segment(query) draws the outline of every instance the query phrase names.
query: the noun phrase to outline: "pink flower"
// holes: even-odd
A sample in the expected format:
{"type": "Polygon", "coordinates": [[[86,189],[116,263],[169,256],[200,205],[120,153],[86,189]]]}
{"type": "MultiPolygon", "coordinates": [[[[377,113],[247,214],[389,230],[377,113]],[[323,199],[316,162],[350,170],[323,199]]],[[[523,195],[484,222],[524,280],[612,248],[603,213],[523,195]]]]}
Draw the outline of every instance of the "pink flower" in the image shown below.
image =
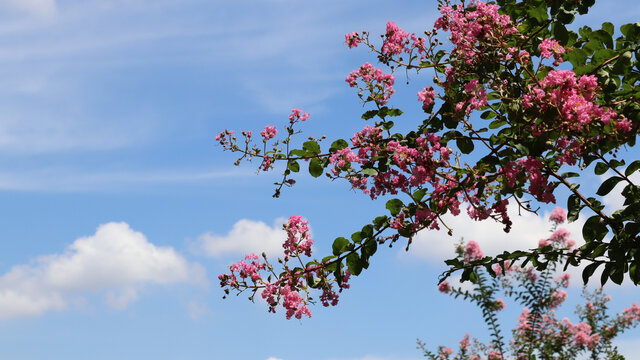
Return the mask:
{"type": "Polygon", "coordinates": [[[278,131],[277,130],[275,126],[265,126],[264,131],[263,129],[260,133],[264,139],[264,141],[274,138],[278,131]]]}
{"type": "Polygon", "coordinates": [[[427,109],[428,107],[434,103],[435,91],[431,86],[429,86],[418,92],[418,97],[419,101],[423,102],[423,109],[427,109]]]}
{"type": "Polygon", "coordinates": [[[306,121],[309,117],[310,115],[306,113],[304,113],[301,109],[295,108],[294,108],[289,116],[289,120],[292,122],[298,119],[302,121],[306,121]]]}
{"type": "Polygon", "coordinates": [[[356,32],[350,32],[352,33],[347,33],[345,36],[345,42],[348,46],[349,48],[353,48],[358,46],[360,42],[360,38],[358,33],[356,32]]]}
{"type": "Polygon", "coordinates": [[[450,284],[446,281],[443,282],[438,285],[438,290],[443,293],[448,294],[451,292],[451,288],[450,284]]]}
{"type": "Polygon", "coordinates": [[[479,246],[477,242],[473,241],[469,241],[465,250],[464,260],[467,262],[476,260],[480,259],[484,257],[484,255],[479,246]]]}
{"type": "Polygon", "coordinates": [[[567,216],[566,212],[563,208],[559,207],[556,207],[552,212],[550,216],[550,220],[558,224],[562,223],[567,220],[567,216]]]}
{"type": "Polygon", "coordinates": [[[549,59],[552,55],[557,62],[563,62],[562,58],[559,56],[565,53],[565,49],[555,40],[549,39],[544,39],[539,46],[541,53],[542,58],[549,59]]]}

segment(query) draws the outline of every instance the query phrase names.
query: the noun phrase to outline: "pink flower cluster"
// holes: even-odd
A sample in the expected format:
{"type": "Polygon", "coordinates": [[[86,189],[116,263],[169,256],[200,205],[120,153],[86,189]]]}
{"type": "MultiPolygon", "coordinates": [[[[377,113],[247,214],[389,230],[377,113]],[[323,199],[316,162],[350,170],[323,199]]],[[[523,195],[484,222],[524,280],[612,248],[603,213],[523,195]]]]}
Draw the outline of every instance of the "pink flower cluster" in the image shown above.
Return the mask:
{"type": "Polygon", "coordinates": [[[363,101],[373,101],[379,105],[385,105],[390,97],[395,91],[393,88],[395,76],[391,74],[386,74],[380,69],[375,67],[369,63],[365,63],[356,70],[352,71],[346,78],[345,81],[352,87],[358,86],[358,78],[365,84],[359,89],[368,91],[370,95],[363,101]]]}
{"type": "MultiPolygon", "coordinates": [[[[611,109],[593,103],[599,94],[597,79],[594,75],[583,75],[578,79],[575,73],[569,70],[551,70],[544,79],[539,82],[540,86],[533,86],[528,93],[523,96],[523,104],[526,109],[535,108],[535,113],[543,113],[549,109],[557,109],[560,113],[559,124],[548,123],[534,127],[532,131],[539,136],[546,131],[553,131],[557,126],[575,136],[579,135],[582,130],[587,131],[592,123],[597,122],[607,125],[614,121],[616,129],[622,133],[630,131],[632,127],[630,120],[619,115],[611,109]]],[[[566,143],[560,146],[569,150],[575,147],[569,139],[565,139],[566,143]]],[[[574,164],[576,160],[572,161],[568,154],[564,161],[570,164],[574,164]]]]}
{"type": "Polygon", "coordinates": [[[464,254],[464,262],[468,262],[481,259],[485,256],[484,255],[477,242],[473,241],[469,241],[465,249],[464,254]]]}
{"type": "Polygon", "coordinates": [[[517,33],[517,29],[508,15],[502,15],[498,13],[498,5],[473,0],[465,7],[459,6],[453,7],[444,5],[441,9],[442,16],[435,21],[434,28],[451,31],[450,39],[454,46],[453,54],[464,61],[467,65],[471,65],[477,57],[485,55],[485,47],[502,42],[504,37],[517,33]]]}
{"type": "Polygon", "coordinates": [[[311,256],[311,247],[314,241],[311,239],[308,225],[308,221],[303,220],[301,216],[291,215],[287,223],[282,226],[287,234],[287,238],[283,245],[285,257],[287,261],[291,255],[292,256],[303,254],[307,256],[311,256]]]}
{"type": "Polygon", "coordinates": [[[529,181],[529,192],[540,201],[546,203],[555,202],[555,197],[553,194],[554,187],[548,182],[548,177],[542,174],[543,164],[541,161],[529,156],[516,162],[511,162],[506,165],[502,172],[508,187],[512,188],[516,186],[517,181],[522,180],[520,175],[525,175],[527,180],[529,181]]]}
{"type": "Polygon", "coordinates": [[[301,109],[295,108],[294,108],[288,118],[292,124],[295,120],[305,121],[308,119],[310,115],[308,113],[304,113],[301,109]]]}
{"type": "Polygon", "coordinates": [[[467,114],[480,107],[488,105],[487,95],[486,91],[483,87],[479,85],[479,82],[476,78],[463,85],[464,91],[467,95],[469,97],[465,100],[456,104],[456,111],[461,112],[464,110],[467,114]]]}
{"type": "Polygon", "coordinates": [[[245,255],[245,259],[240,261],[236,264],[230,265],[230,274],[221,274],[218,278],[222,287],[228,286],[231,287],[237,287],[239,284],[238,277],[242,280],[251,279],[254,283],[262,279],[261,275],[258,272],[265,269],[265,264],[260,263],[258,255],[253,254],[245,255]],[[250,263],[245,262],[250,260],[250,263]]]}
{"type": "Polygon", "coordinates": [[[567,214],[565,210],[564,209],[560,207],[556,207],[552,212],[549,218],[551,221],[557,224],[560,224],[565,222],[567,218],[567,214]]]}
{"type": "Polygon", "coordinates": [[[290,277],[289,281],[283,281],[276,283],[266,283],[264,289],[261,294],[262,298],[268,302],[270,306],[269,311],[275,313],[275,308],[278,304],[279,300],[282,299],[282,305],[286,310],[286,318],[290,319],[294,314],[297,319],[301,319],[302,315],[309,317],[311,317],[311,312],[302,296],[298,293],[297,289],[301,286],[299,278],[290,277]]]}
{"type": "Polygon", "coordinates": [[[560,56],[565,53],[565,49],[555,40],[549,39],[544,39],[539,46],[541,53],[541,57],[545,59],[549,59],[552,55],[555,60],[553,64],[557,66],[564,61],[560,56]]]}
{"type": "Polygon", "coordinates": [[[423,104],[423,109],[427,110],[434,102],[435,95],[435,91],[432,86],[428,86],[418,92],[418,100],[422,102],[423,104]]]}
{"type": "Polygon", "coordinates": [[[275,126],[265,126],[265,127],[260,133],[264,140],[265,141],[274,138],[278,131],[277,130],[275,126]]]}
{"type": "Polygon", "coordinates": [[[358,33],[356,32],[353,32],[345,34],[345,42],[348,46],[349,48],[353,48],[358,46],[360,42],[360,37],[358,33]]]}

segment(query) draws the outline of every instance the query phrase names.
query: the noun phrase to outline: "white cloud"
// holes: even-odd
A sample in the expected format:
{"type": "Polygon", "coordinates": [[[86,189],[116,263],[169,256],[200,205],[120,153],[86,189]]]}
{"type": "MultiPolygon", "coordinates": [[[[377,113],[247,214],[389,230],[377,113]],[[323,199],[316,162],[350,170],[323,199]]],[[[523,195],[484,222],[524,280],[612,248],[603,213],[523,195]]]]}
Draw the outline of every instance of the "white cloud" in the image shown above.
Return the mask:
{"type": "Polygon", "coordinates": [[[279,218],[274,221],[273,227],[269,226],[263,222],[244,219],[237,221],[229,232],[225,236],[221,236],[210,233],[206,233],[199,236],[196,245],[196,251],[201,252],[208,256],[217,257],[228,254],[245,254],[250,253],[261,254],[263,251],[272,256],[277,256],[283,253],[282,244],[287,236],[281,225],[287,220],[283,218],[279,218]]]}
{"type": "Polygon", "coordinates": [[[269,358],[266,359],[268,360],[284,360],[282,359],[273,357],[269,357],[269,358]]]}
{"type": "Polygon", "coordinates": [[[111,307],[122,310],[138,299],[138,288],[145,284],[158,284],[163,285],[185,283],[202,286],[206,286],[205,269],[197,263],[190,263],[170,247],[158,247],[149,242],[144,235],[131,229],[127,223],[121,223],[109,223],[99,226],[94,235],[77,239],[61,254],[41,256],[30,264],[14,266],[11,270],[0,277],[0,318],[6,318],[39,315],[49,310],[61,310],[67,308],[72,298],[88,293],[106,293],[105,301],[111,307]]]}
{"type": "Polygon", "coordinates": [[[35,16],[48,18],[54,16],[57,10],[56,0],[6,0],[4,5],[14,9],[28,13],[35,16]]]}
{"type": "Polygon", "coordinates": [[[625,356],[625,359],[630,360],[640,360],[640,336],[635,338],[629,338],[621,340],[614,340],[614,345],[618,346],[618,349],[621,354],[625,356]]]}
{"type": "MultiPolygon", "coordinates": [[[[519,216],[516,204],[510,204],[508,209],[513,225],[510,233],[504,233],[502,224],[491,220],[479,221],[474,221],[464,214],[457,216],[444,216],[446,224],[453,229],[453,236],[448,236],[445,231],[422,231],[414,239],[408,255],[438,263],[455,256],[454,245],[461,237],[466,241],[476,241],[486,255],[494,256],[505,250],[509,251],[536,248],[540,239],[550,236],[551,223],[547,220],[551,212],[541,212],[540,216],[527,212],[523,212],[519,216]]],[[[562,226],[570,231],[573,238],[579,245],[583,243],[581,234],[583,221],[579,219],[578,221],[562,226]]]]}

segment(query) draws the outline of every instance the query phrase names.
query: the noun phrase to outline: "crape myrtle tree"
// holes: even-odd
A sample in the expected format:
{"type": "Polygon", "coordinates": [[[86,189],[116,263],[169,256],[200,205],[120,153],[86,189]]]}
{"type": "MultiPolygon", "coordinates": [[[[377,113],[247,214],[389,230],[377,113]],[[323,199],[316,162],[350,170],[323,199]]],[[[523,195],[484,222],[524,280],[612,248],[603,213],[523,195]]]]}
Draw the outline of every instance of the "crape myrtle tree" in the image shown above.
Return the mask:
{"type": "Polygon", "coordinates": [[[366,62],[345,78],[367,108],[362,117],[367,125],[348,139],[332,140],[320,136],[298,141],[301,126],[310,115],[295,108],[283,128],[271,124],[254,137],[252,131],[222,131],[215,139],[224,149],[240,154],[236,162],[258,159],[260,171],[271,171],[278,162],[283,164],[282,178],[276,184],[274,197],[295,184],[293,176],[306,168],[312,176],[346,180],[347,186],[373,199],[385,199],[385,213],[347,237],[338,237],[332,244],[333,253],[318,259],[311,257],[312,243],[306,219],[295,214],[285,225],[284,258],[273,264],[265,255],[249,255],[219,277],[226,294],[248,292],[252,300],[256,294],[266,300],[272,313],[281,305],[289,318],[311,315],[308,305],[319,300],[324,306],[337,305],[339,293],[348,286],[350,276],[358,276],[381,245],[401,244],[409,249],[412,237],[420,231],[451,231],[442,215],[468,216],[475,221],[497,221],[509,232],[512,224],[506,205],[515,203],[521,211],[536,212],[541,204],[566,202],[569,221],[575,221],[581,213],[587,217],[582,234],[586,242],[581,248],[546,247],[512,252],[465,262],[457,258],[446,261],[450,269],[441,276],[441,282],[457,270],[465,281],[475,279],[479,268],[495,276],[494,264],[503,268],[506,261],[528,264],[541,271],[561,259],[564,267],[586,264],[582,278],[586,282],[598,267],[602,268],[601,284],[611,280],[619,285],[626,276],[636,284],[640,283],[640,187],[630,179],[640,166],[634,146],[640,129],[640,99],[638,51],[640,44],[640,22],[616,27],[606,21],[599,30],[584,26],[576,32],[568,28],[577,15],[587,13],[595,0],[499,0],[495,2],[439,0],[439,16],[432,28],[421,34],[410,34],[389,20],[381,40],[365,31],[345,34],[348,48],[364,48],[377,58],[377,65],[366,62]],[[401,110],[391,106],[395,77],[398,72],[419,74],[411,78],[426,85],[417,95],[415,104],[424,110],[425,117],[403,119],[401,110]],[[609,176],[594,194],[585,192],[575,180],[586,171],[609,176]],[[607,215],[601,199],[622,183],[623,207],[607,215]],[[411,132],[395,132],[394,121],[416,124],[411,132]],[[565,200],[557,197],[564,191],[570,195],[565,200]],[[625,161],[617,153],[626,148],[625,161]]]}

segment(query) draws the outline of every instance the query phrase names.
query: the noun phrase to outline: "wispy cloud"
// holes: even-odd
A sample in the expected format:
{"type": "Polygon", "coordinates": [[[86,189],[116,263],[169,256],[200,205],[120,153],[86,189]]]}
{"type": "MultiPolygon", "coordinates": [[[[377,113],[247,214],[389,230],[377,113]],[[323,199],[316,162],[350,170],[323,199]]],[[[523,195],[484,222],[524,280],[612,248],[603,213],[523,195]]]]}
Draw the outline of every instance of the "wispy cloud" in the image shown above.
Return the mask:
{"type": "Polygon", "coordinates": [[[122,310],[138,299],[140,287],[147,284],[167,285],[181,283],[206,286],[207,282],[204,268],[196,263],[190,263],[170,247],[159,247],[149,242],[142,233],[134,231],[125,223],[108,223],[98,227],[94,235],[77,239],[63,253],[40,256],[29,264],[14,266],[5,274],[0,277],[0,318],[9,318],[42,315],[45,311],[66,309],[74,299],[90,293],[101,293],[105,295],[105,302],[111,307],[122,310]]]}
{"type": "Polygon", "coordinates": [[[48,18],[53,17],[56,13],[57,5],[55,0],[5,0],[4,4],[0,5],[0,7],[4,7],[6,9],[15,10],[39,17],[43,17],[48,18]]]}
{"type": "Polygon", "coordinates": [[[38,191],[57,192],[108,191],[117,191],[140,185],[189,184],[205,182],[217,179],[222,179],[236,177],[243,177],[255,175],[251,170],[234,168],[225,170],[194,171],[190,169],[156,170],[149,171],[129,170],[124,169],[108,171],[98,171],[58,168],[45,168],[33,170],[0,172],[0,190],[38,191]]]}

